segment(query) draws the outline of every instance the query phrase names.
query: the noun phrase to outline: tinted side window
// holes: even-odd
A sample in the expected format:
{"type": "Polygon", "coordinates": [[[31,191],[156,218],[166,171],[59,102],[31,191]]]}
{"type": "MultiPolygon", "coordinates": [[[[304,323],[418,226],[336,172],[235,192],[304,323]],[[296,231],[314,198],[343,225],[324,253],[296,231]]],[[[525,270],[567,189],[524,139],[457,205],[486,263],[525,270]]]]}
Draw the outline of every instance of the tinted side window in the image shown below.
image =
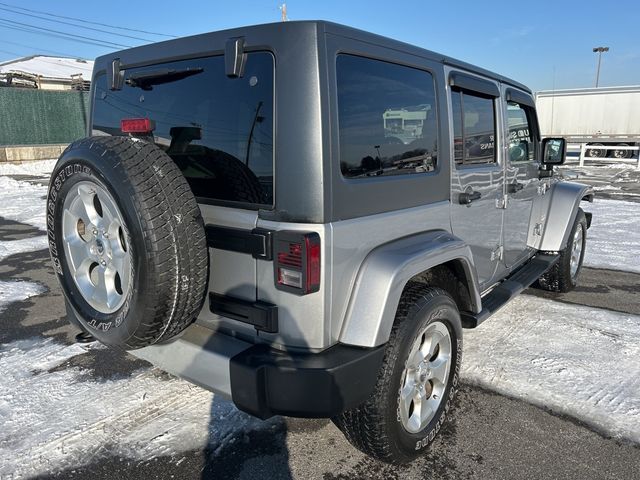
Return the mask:
{"type": "Polygon", "coordinates": [[[496,128],[495,123],[494,99],[473,94],[465,91],[459,91],[453,90],[452,95],[454,134],[454,156],[456,164],[488,164],[496,162],[495,145],[496,128]]]}
{"type": "Polygon", "coordinates": [[[154,122],[153,141],[169,154],[182,171],[196,196],[201,200],[218,200],[266,205],[273,204],[273,88],[274,64],[272,55],[265,52],[248,53],[245,73],[242,78],[232,79],[225,75],[224,57],[220,56],[172,62],[130,69],[125,72],[125,83],[121,91],[112,91],[107,88],[105,75],[96,82],[94,103],[93,130],[112,135],[122,135],[120,123],[123,118],[149,118],[154,122]]]}
{"type": "Polygon", "coordinates": [[[531,108],[514,102],[507,102],[507,108],[509,135],[509,156],[511,162],[523,162],[535,159],[535,145],[533,140],[532,117],[532,113],[531,108]]]}
{"type": "Polygon", "coordinates": [[[435,169],[437,161],[437,123],[434,83],[432,75],[424,71],[381,61],[348,55],[338,55],[337,63],[338,111],[341,171],[344,176],[350,178],[393,175],[428,172],[435,169]]]}

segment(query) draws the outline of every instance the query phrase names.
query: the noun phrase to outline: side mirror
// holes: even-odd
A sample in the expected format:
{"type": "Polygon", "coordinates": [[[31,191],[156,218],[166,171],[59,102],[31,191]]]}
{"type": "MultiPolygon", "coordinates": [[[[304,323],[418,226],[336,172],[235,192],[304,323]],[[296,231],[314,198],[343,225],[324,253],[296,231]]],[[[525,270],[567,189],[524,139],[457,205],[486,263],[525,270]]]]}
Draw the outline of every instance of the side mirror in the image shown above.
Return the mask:
{"type": "Polygon", "coordinates": [[[541,165],[547,166],[560,165],[564,163],[566,155],[566,142],[564,138],[545,138],[542,142],[542,149],[543,153],[541,165]]]}

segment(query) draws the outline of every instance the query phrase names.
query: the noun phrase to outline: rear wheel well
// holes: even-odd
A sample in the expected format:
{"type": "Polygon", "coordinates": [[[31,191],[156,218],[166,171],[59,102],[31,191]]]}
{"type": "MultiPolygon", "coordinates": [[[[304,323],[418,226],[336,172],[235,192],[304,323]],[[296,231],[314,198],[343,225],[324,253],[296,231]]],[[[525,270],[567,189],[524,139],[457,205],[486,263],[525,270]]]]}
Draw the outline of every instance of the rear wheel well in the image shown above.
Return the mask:
{"type": "Polygon", "coordinates": [[[473,303],[471,297],[467,276],[461,260],[452,260],[443,264],[431,268],[418,274],[409,280],[409,283],[421,283],[427,286],[440,288],[446,291],[455,301],[459,311],[473,311],[473,303]]]}

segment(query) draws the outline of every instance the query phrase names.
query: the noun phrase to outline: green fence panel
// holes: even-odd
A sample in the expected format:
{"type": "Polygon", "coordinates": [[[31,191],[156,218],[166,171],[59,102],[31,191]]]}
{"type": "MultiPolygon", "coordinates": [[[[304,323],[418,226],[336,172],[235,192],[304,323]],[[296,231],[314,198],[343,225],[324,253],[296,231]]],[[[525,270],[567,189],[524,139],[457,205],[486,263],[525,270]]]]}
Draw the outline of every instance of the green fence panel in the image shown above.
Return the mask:
{"type": "Polygon", "coordinates": [[[88,118],[89,98],[89,92],[69,91],[56,91],[34,90],[6,87],[0,89],[0,145],[26,145],[68,143],[85,136],[88,118]]]}

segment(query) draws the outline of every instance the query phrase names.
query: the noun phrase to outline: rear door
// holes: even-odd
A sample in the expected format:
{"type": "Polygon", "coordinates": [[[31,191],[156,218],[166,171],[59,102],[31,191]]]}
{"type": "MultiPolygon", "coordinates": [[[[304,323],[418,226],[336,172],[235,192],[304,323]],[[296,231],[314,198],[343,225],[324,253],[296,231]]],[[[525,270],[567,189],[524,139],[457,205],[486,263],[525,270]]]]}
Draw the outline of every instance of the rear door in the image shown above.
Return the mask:
{"type": "Polygon", "coordinates": [[[527,259],[534,250],[528,246],[529,240],[540,232],[541,214],[536,207],[536,198],[543,193],[539,176],[539,138],[533,98],[527,93],[511,87],[504,88],[504,110],[507,157],[506,166],[506,204],[504,228],[504,262],[507,267],[512,268],[527,259]]]}
{"type": "Polygon", "coordinates": [[[451,219],[453,233],[469,244],[471,248],[481,288],[490,287],[501,258],[502,226],[503,214],[502,203],[504,176],[501,149],[496,147],[501,142],[499,86],[497,82],[481,77],[460,72],[452,71],[449,75],[454,163],[452,171],[451,219]]]}
{"type": "MultiPolygon", "coordinates": [[[[255,302],[257,284],[256,259],[249,253],[234,251],[232,239],[236,233],[249,234],[256,226],[259,208],[270,209],[273,205],[273,132],[274,58],[269,52],[252,52],[247,55],[244,76],[232,79],[226,75],[224,57],[220,56],[181,60],[127,69],[124,75],[124,83],[119,91],[108,88],[106,76],[97,77],[94,89],[93,134],[122,135],[120,124],[121,119],[150,118],[154,130],[144,137],[162,148],[181,169],[198,201],[207,227],[210,250],[210,292],[255,302]]],[[[210,324],[212,328],[222,328],[255,336],[255,328],[251,325],[215,315],[206,308],[198,321],[210,324]]]]}

